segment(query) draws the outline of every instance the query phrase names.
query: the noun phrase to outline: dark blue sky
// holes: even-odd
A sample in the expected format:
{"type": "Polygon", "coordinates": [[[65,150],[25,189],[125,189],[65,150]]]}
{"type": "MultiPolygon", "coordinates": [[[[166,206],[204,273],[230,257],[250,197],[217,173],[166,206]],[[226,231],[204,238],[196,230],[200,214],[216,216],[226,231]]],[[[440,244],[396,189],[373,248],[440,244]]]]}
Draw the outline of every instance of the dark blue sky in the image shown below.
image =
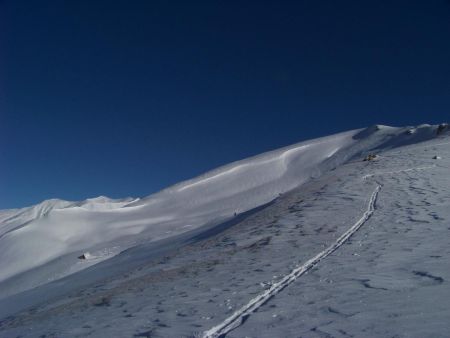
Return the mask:
{"type": "Polygon", "coordinates": [[[7,0],[0,3],[0,209],[25,206],[53,197],[74,200],[103,195],[118,197],[146,195],[225,163],[303,140],[372,124],[409,125],[423,123],[438,123],[450,117],[450,2],[445,0],[407,0],[337,1],[333,0],[263,1],[115,1],[7,0]]]}

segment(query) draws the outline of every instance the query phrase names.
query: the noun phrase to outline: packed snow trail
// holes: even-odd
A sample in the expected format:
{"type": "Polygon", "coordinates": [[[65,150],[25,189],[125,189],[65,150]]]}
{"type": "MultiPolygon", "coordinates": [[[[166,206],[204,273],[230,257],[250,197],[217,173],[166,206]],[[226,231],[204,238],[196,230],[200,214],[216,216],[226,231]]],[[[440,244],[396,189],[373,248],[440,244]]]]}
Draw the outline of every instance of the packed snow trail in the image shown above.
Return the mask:
{"type": "MultiPolygon", "coordinates": [[[[265,292],[252,299],[245,305],[221,323],[207,331],[203,332],[203,338],[214,338],[225,337],[226,334],[243,324],[248,317],[271,298],[308,271],[316,265],[322,260],[331,254],[344,244],[371,216],[375,210],[375,204],[380,190],[382,186],[378,181],[377,185],[370,197],[369,202],[366,210],[360,219],[342,235],[329,247],[295,269],[287,275],[279,282],[274,284],[265,292]]],[[[377,176],[401,173],[420,170],[427,170],[437,167],[435,165],[403,169],[394,171],[369,174],[362,177],[365,180],[377,176]]]]}
{"type": "Polygon", "coordinates": [[[416,167],[412,168],[397,170],[396,171],[382,172],[372,174],[368,174],[363,176],[363,180],[367,180],[367,179],[372,177],[384,175],[401,173],[406,172],[422,170],[427,170],[436,167],[436,165],[432,165],[430,166],[416,167]]]}
{"type": "Polygon", "coordinates": [[[308,271],[316,265],[322,260],[331,254],[344,244],[371,216],[375,209],[375,204],[382,185],[378,184],[370,196],[367,208],[360,219],[342,235],[330,246],[297,268],[287,275],[279,282],[274,284],[265,292],[252,299],[245,305],[221,323],[207,331],[203,332],[202,338],[214,338],[223,337],[228,333],[243,324],[248,317],[271,298],[308,271]]]}

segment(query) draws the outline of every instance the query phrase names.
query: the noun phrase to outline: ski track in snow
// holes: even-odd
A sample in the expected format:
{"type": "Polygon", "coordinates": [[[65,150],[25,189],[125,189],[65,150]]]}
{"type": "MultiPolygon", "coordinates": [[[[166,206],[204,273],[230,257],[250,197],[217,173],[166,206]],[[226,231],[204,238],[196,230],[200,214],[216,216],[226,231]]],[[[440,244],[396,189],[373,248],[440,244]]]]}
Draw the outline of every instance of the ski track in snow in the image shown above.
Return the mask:
{"type": "MultiPolygon", "coordinates": [[[[377,199],[382,186],[380,183],[376,182],[377,184],[374,190],[370,196],[367,208],[360,219],[354,224],[330,246],[315,256],[293,270],[288,274],[284,276],[282,280],[272,285],[268,290],[254,298],[219,324],[204,332],[201,336],[203,338],[223,338],[230,332],[243,324],[247,320],[250,315],[290,284],[306,273],[324,259],[338,249],[368,221],[374,212],[377,199]]],[[[363,181],[376,176],[430,169],[436,167],[436,165],[417,167],[394,171],[370,174],[363,176],[363,181]]]]}
{"type": "Polygon", "coordinates": [[[412,171],[425,170],[434,168],[437,165],[433,165],[429,166],[417,167],[405,169],[393,171],[376,173],[372,174],[368,174],[363,176],[363,180],[367,180],[369,178],[376,176],[386,175],[390,174],[394,174],[412,171]]]}

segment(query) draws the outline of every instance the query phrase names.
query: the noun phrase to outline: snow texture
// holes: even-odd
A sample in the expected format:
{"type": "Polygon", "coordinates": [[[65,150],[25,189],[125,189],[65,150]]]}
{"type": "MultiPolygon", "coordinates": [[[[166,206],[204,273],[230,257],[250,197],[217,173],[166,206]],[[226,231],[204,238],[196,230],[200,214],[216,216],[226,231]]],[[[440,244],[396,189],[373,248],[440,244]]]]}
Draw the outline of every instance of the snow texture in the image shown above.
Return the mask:
{"type": "Polygon", "coordinates": [[[51,200],[32,207],[0,212],[0,319],[0,336],[97,337],[113,336],[160,337],[196,336],[201,337],[339,337],[352,336],[445,337],[449,330],[450,311],[445,301],[450,295],[448,254],[450,245],[448,222],[450,201],[449,189],[450,143],[448,132],[437,126],[423,125],[416,127],[397,128],[377,126],[305,142],[230,164],[142,199],[111,200],[105,197],[78,202],[51,200]],[[377,161],[362,161],[369,154],[378,154],[377,161]],[[82,261],[76,257],[88,252],[89,258],[82,261]]]}

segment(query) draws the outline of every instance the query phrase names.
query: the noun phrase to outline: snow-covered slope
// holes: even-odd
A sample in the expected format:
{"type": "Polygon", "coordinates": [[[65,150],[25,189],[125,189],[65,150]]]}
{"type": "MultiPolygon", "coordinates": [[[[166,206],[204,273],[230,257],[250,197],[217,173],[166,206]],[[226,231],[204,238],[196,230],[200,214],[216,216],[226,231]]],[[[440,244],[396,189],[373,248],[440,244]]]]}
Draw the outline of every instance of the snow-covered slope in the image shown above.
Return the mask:
{"type": "MultiPolygon", "coordinates": [[[[220,223],[212,212],[210,225],[178,229],[179,235],[168,234],[165,240],[142,243],[91,267],[38,287],[0,299],[0,337],[206,337],[404,337],[447,337],[450,330],[449,320],[450,274],[449,262],[450,232],[450,134],[447,129],[437,134],[437,127],[424,125],[417,128],[376,127],[340,135],[336,139],[347,142],[331,157],[323,156],[311,172],[316,176],[271,202],[220,223]],[[367,154],[378,154],[374,161],[363,161],[367,154]]],[[[178,194],[180,188],[189,186],[193,189],[206,178],[208,188],[220,174],[239,165],[258,160],[274,158],[301,144],[233,164],[140,201],[132,201],[117,209],[144,210],[159,196],[161,205],[170,204],[169,196],[178,194]]],[[[72,251],[56,259],[16,275],[0,284],[0,291],[26,289],[25,281],[63,271],[63,267],[77,261],[72,251]]],[[[73,205],[55,209],[21,228],[25,229],[59,210],[79,210],[73,205]]],[[[155,225],[130,239],[149,238],[161,226],[155,225]]],[[[249,179],[260,170],[256,166],[246,173],[236,169],[236,176],[247,174],[249,179]]],[[[228,200],[222,196],[212,206],[221,211],[219,202],[228,200]]],[[[253,202],[254,196],[244,189],[241,193],[253,202]]],[[[180,214],[190,215],[179,201],[180,214]]],[[[15,214],[17,210],[2,214],[8,219],[15,214]]],[[[297,162],[297,168],[308,168],[308,164],[297,162]]],[[[286,173],[295,171],[291,160],[286,173]]],[[[99,241],[99,246],[109,248],[108,243],[99,241]]],[[[238,191],[231,181],[228,188],[238,191]]],[[[116,242],[127,244],[122,236],[116,242]]],[[[201,205],[193,213],[201,214],[201,205]]],[[[263,192],[270,191],[269,181],[263,192]]],[[[111,210],[99,213],[109,216],[111,210]]]]}
{"type": "Polygon", "coordinates": [[[28,208],[0,211],[0,298],[52,281],[86,268],[113,256],[130,247],[174,236],[208,224],[218,223],[269,202],[313,178],[333,169],[357,156],[431,139],[437,136],[438,126],[422,125],[417,127],[397,128],[378,126],[346,132],[297,144],[227,165],[190,180],[183,182],[142,199],[132,199],[114,200],[104,197],[78,202],[50,200],[28,208]],[[26,283],[14,283],[15,279],[27,273],[26,283]],[[76,258],[84,252],[90,252],[89,259],[82,261],[76,258]]]}
{"type": "Polygon", "coordinates": [[[14,230],[27,224],[37,219],[45,217],[53,210],[77,207],[82,209],[95,211],[110,210],[122,207],[130,203],[137,201],[138,199],[127,198],[123,199],[111,199],[104,196],[97,197],[78,202],[73,202],[56,199],[47,200],[31,207],[9,210],[0,211],[0,237],[12,230],[14,230]]]}

